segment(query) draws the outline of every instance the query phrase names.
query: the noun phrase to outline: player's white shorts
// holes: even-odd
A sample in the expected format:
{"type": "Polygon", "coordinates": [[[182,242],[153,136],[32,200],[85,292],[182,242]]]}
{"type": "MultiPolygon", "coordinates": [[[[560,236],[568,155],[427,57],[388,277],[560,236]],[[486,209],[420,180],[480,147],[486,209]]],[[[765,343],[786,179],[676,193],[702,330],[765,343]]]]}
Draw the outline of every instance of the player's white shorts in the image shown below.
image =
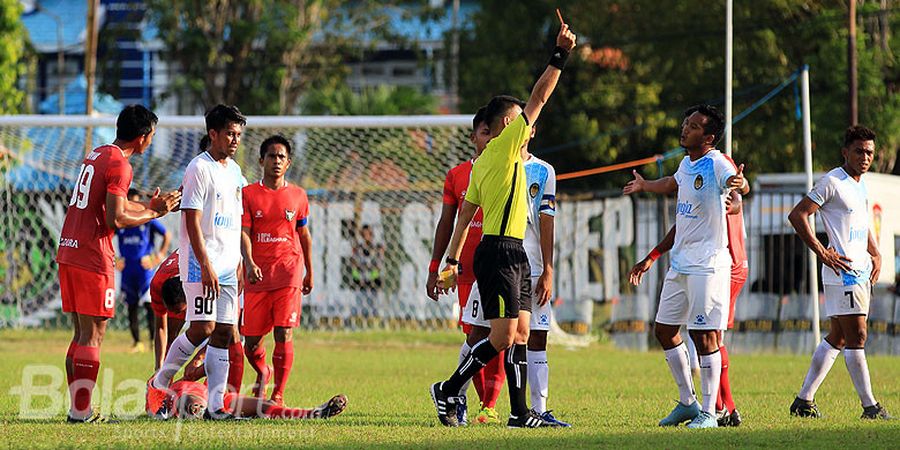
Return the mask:
{"type": "Polygon", "coordinates": [[[667,273],[661,293],[656,319],[657,323],[676,326],[681,325],[686,325],[688,329],[699,330],[723,330],[727,328],[730,294],[730,268],[718,269],[712,274],[696,275],[679,274],[670,268],[667,273]]]}
{"type": "Polygon", "coordinates": [[[847,286],[837,285],[824,285],[825,305],[825,312],[828,317],[847,315],[868,315],[871,295],[871,283],[867,281],[862,284],[855,284],[847,286]]]}
{"type": "Polygon", "coordinates": [[[220,285],[220,294],[218,298],[208,300],[203,294],[203,283],[182,283],[187,304],[186,315],[186,322],[201,321],[209,321],[233,325],[237,325],[237,313],[238,305],[237,286],[229,285],[220,285]]]}
{"type": "MultiPolygon", "coordinates": [[[[489,328],[491,321],[484,319],[484,311],[476,281],[472,287],[470,294],[463,312],[462,321],[467,324],[489,328]]],[[[543,306],[538,306],[538,300],[536,296],[532,294],[532,311],[530,323],[530,330],[549,331],[552,312],[552,308],[549,302],[543,306]]],[[[531,276],[531,287],[533,293],[539,277],[531,276]]]]}

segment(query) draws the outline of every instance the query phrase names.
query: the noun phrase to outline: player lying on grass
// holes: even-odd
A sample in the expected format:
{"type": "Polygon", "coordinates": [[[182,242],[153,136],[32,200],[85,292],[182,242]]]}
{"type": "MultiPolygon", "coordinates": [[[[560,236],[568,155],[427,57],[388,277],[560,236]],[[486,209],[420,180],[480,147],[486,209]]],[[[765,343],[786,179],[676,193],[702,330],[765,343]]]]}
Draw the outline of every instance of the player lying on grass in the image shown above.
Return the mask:
{"type": "Polygon", "coordinates": [[[150,284],[150,305],[155,317],[155,371],[160,368],[171,345],[180,332],[185,320],[186,302],[178,270],[178,251],[176,250],[161,263],[153,277],[150,284]]]}
{"type": "MultiPolygon", "coordinates": [[[[338,415],[346,409],[347,399],[345,395],[341,394],[336,395],[318,407],[308,409],[287,407],[273,401],[239,394],[227,391],[224,395],[224,410],[236,418],[300,419],[327,419],[338,415]]],[[[188,379],[182,379],[170,385],[164,403],[167,409],[173,413],[171,417],[182,419],[201,419],[207,407],[208,392],[206,384],[188,379]]]]}

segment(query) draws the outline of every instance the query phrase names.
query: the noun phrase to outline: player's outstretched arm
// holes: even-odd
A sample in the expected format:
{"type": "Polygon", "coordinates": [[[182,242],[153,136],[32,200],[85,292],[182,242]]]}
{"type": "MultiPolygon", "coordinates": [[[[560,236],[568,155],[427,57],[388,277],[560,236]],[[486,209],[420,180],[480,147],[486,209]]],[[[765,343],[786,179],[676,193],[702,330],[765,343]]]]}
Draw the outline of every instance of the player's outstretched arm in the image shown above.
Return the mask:
{"type": "Polygon", "coordinates": [[[524,109],[525,116],[533,125],[537,120],[541,111],[544,106],[557,85],[561,72],[569,53],[575,46],[576,37],[569,29],[568,25],[563,23],[556,39],[556,45],[547,68],[545,70],[534,86],[529,98],[524,109]]]}
{"type": "Polygon", "coordinates": [[[106,197],[106,207],[107,209],[106,220],[108,227],[112,229],[129,228],[145,224],[151,220],[162,216],[173,210],[179,203],[181,199],[181,193],[177,191],[170,192],[160,197],[158,188],[151,200],[151,208],[137,209],[124,197],[108,193],[106,197]]]}
{"type": "Polygon", "coordinates": [[[788,216],[789,221],[799,236],[804,242],[817,256],[824,264],[833,270],[835,274],[840,275],[840,271],[851,271],[850,263],[853,262],[844,255],[840,255],[834,248],[826,248],[816,237],[809,224],[808,218],[819,209],[819,205],[806,196],[792,209],[788,216]]]}
{"type": "Polygon", "coordinates": [[[631,284],[636,286],[640,284],[644,275],[652,266],[656,259],[663,254],[669,251],[674,245],[676,233],[676,227],[673,225],[660,243],[642,260],[635,264],[629,274],[629,280],[631,284]]]}
{"type": "Polygon", "coordinates": [[[628,195],[635,194],[641,192],[647,192],[666,195],[674,195],[677,191],[678,187],[674,177],[668,176],[655,180],[647,180],[640,175],[636,170],[632,170],[634,179],[628,182],[623,189],[623,194],[628,195]]]}
{"type": "Polygon", "coordinates": [[[426,283],[426,293],[430,299],[437,300],[439,294],[438,281],[438,272],[441,260],[450,242],[454,228],[453,220],[456,213],[456,206],[444,203],[442,207],[441,215],[436,228],[434,237],[431,262],[429,265],[429,271],[426,283]]]}

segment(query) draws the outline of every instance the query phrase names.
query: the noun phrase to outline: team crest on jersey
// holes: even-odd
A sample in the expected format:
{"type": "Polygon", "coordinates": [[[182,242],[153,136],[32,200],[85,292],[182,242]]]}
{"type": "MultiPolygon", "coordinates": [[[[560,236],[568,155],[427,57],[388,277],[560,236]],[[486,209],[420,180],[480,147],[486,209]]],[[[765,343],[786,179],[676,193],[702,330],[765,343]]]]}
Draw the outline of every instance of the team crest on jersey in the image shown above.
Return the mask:
{"type": "Polygon", "coordinates": [[[539,187],[538,183],[534,183],[530,185],[529,189],[529,193],[531,197],[531,198],[535,198],[537,195],[539,191],[539,187]]]}
{"type": "Polygon", "coordinates": [[[700,325],[705,325],[706,323],[706,319],[705,315],[701,314],[697,314],[695,318],[695,324],[700,325]]]}
{"type": "Polygon", "coordinates": [[[288,221],[292,221],[295,216],[296,211],[288,210],[286,208],[285,212],[285,216],[288,221]]]}
{"type": "Polygon", "coordinates": [[[698,174],[695,179],[694,182],[694,188],[697,190],[701,189],[703,185],[703,180],[704,182],[702,175],[698,174]]]}
{"type": "Polygon", "coordinates": [[[257,210],[255,213],[255,218],[262,218],[263,214],[261,210],[257,210]]]}

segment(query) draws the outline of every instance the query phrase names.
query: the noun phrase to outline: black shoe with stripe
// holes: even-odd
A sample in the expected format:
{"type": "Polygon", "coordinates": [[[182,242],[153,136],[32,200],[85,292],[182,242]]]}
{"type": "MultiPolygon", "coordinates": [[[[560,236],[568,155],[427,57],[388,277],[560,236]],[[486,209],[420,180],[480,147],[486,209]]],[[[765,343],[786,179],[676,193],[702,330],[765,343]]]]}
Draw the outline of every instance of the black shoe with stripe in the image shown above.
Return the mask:
{"type": "Polygon", "coordinates": [[[442,383],[438,382],[430,386],[430,393],[436,409],[438,418],[442,425],[450,427],[455,427],[459,426],[459,423],[457,415],[457,403],[453,401],[452,397],[446,395],[441,389],[442,383]]]}
{"type": "Polygon", "coordinates": [[[820,418],[821,415],[815,402],[801,399],[799,397],[795,399],[790,408],[790,415],[795,416],[810,418],[820,418]]]}
{"type": "Polygon", "coordinates": [[[223,409],[213,412],[207,409],[204,411],[203,418],[204,420],[223,421],[235,420],[236,418],[234,415],[228,412],[223,409]]]}
{"type": "Polygon", "coordinates": [[[550,427],[557,428],[561,426],[558,424],[549,422],[542,419],[543,418],[531,409],[527,413],[521,416],[516,416],[510,415],[507,424],[507,428],[535,428],[550,427]]]}
{"type": "Polygon", "coordinates": [[[99,424],[114,424],[119,422],[117,420],[111,419],[106,416],[101,415],[98,410],[92,410],[90,414],[86,417],[82,419],[77,419],[70,416],[67,416],[66,422],[70,424],[88,423],[99,424]]]}
{"type": "Polygon", "coordinates": [[[864,407],[864,410],[861,417],[863,419],[868,419],[873,420],[877,419],[884,420],[894,420],[894,417],[890,415],[884,407],[880,403],[876,403],[876,404],[868,407],[864,407]]]}

